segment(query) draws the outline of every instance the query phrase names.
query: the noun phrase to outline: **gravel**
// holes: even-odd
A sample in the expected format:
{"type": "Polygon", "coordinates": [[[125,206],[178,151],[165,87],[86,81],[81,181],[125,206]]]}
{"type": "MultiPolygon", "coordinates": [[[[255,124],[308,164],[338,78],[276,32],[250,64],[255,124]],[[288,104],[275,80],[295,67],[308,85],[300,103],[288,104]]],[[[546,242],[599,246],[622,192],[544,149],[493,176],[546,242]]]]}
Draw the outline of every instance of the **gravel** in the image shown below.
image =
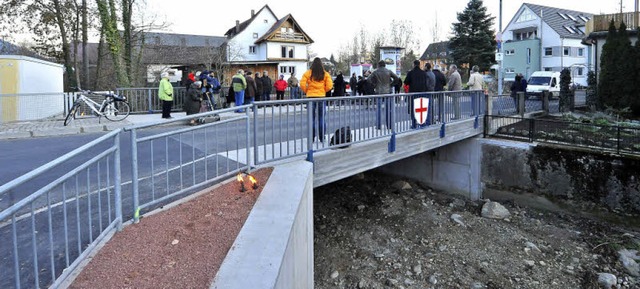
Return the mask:
{"type": "Polygon", "coordinates": [[[314,191],[315,261],[315,288],[537,288],[604,288],[605,284],[614,288],[640,288],[640,278],[631,275],[620,259],[618,250],[640,250],[640,234],[638,229],[563,212],[552,212],[523,207],[508,202],[472,201],[459,196],[434,190],[421,183],[369,172],[318,188],[314,191]],[[497,208],[499,218],[483,217],[481,212],[497,208]]]}

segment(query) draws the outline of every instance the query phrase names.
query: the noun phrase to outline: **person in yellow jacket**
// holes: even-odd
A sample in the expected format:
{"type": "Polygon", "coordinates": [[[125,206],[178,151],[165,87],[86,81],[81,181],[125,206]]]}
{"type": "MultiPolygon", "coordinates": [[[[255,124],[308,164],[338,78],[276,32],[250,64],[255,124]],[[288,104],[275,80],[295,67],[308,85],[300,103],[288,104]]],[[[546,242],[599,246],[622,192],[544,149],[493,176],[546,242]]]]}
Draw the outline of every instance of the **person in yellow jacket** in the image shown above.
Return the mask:
{"type": "MultiPolygon", "coordinates": [[[[333,86],[333,82],[329,74],[324,69],[320,58],[315,57],[311,66],[303,75],[300,81],[300,87],[308,98],[321,98],[325,97],[327,92],[331,90],[333,86]]],[[[320,142],[324,142],[324,137],[326,126],[324,119],[325,117],[325,101],[314,101],[311,107],[313,111],[313,136],[314,140],[318,134],[320,142]],[[317,126],[316,125],[316,119],[318,119],[317,126]],[[317,135],[316,133],[316,126],[317,127],[317,135]]]]}
{"type": "Polygon", "coordinates": [[[173,93],[174,93],[172,84],[169,81],[169,76],[168,72],[161,72],[161,80],[159,86],[158,92],[158,96],[162,103],[162,119],[168,119],[172,118],[170,114],[172,108],[173,100],[173,93]]]}

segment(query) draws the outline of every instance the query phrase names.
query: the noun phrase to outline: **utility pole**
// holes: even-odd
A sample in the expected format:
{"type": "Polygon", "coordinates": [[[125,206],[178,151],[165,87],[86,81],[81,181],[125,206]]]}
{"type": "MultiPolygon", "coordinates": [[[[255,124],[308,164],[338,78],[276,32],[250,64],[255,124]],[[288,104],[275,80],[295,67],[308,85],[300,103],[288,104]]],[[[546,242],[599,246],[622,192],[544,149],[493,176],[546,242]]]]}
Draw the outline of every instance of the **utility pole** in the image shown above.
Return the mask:
{"type": "MultiPolygon", "coordinates": [[[[502,0],[500,0],[499,3],[499,29],[498,33],[500,34],[499,44],[498,42],[499,47],[498,52],[502,55],[503,50],[502,45],[502,0]]],[[[498,63],[498,95],[502,95],[503,91],[503,73],[502,60],[499,60],[498,63]]]]}

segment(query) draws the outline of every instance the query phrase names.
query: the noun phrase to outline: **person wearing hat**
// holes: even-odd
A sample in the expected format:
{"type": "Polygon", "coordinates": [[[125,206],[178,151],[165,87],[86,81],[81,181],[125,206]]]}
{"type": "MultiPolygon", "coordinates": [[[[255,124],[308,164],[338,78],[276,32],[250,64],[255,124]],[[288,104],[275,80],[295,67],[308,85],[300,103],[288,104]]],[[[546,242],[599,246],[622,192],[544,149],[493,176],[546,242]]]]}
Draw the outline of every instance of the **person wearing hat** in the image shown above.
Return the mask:
{"type": "Polygon", "coordinates": [[[171,119],[170,113],[171,111],[173,100],[173,93],[174,93],[172,84],[169,81],[169,73],[165,71],[161,73],[161,79],[158,90],[158,96],[162,104],[162,119],[171,119]]]}
{"type": "Polygon", "coordinates": [[[286,81],[284,79],[284,75],[281,74],[278,80],[274,83],[274,87],[276,90],[276,96],[277,100],[283,100],[285,91],[288,85],[286,81]]]}

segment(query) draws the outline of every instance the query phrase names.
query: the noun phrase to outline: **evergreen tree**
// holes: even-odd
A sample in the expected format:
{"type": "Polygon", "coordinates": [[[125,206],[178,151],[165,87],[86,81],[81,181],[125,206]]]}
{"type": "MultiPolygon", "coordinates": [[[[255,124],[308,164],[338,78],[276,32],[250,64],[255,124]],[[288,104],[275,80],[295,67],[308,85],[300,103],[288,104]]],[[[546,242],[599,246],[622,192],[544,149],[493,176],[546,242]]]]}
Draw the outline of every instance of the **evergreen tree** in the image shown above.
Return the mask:
{"type": "MultiPolygon", "coordinates": [[[[630,105],[632,111],[635,116],[640,116],[640,86],[637,82],[638,79],[640,79],[640,38],[635,43],[633,59],[635,60],[635,65],[633,71],[634,75],[630,76],[634,79],[629,85],[636,89],[632,93],[632,97],[630,105]]],[[[637,27],[637,35],[640,35],[640,27],[637,27]]]]}
{"type": "Polygon", "coordinates": [[[618,38],[618,45],[617,50],[618,58],[616,78],[614,82],[614,93],[613,98],[615,99],[614,103],[616,108],[621,108],[630,107],[637,80],[636,75],[635,61],[629,61],[634,58],[634,49],[631,45],[627,31],[627,27],[623,21],[620,25],[617,36],[618,38]]]}
{"type": "Polygon", "coordinates": [[[610,23],[607,36],[606,41],[602,48],[602,53],[600,59],[600,67],[598,91],[598,97],[599,101],[597,103],[603,106],[597,108],[602,109],[607,106],[612,106],[611,96],[613,95],[617,58],[616,50],[618,41],[617,32],[613,19],[610,23]]]}
{"type": "Polygon", "coordinates": [[[586,103],[587,107],[593,111],[594,111],[599,107],[602,105],[598,103],[597,92],[597,83],[596,76],[594,71],[589,71],[587,75],[587,83],[588,85],[586,89],[586,103]]]}
{"type": "Polygon", "coordinates": [[[560,86],[559,109],[560,112],[567,112],[573,109],[572,101],[573,97],[573,91],[571,91],[569,87],[571,82],[571,73],[569,68],[565,68],[561,71],[560,82],[560,86]]]}
{"type": "Polygon", "coordinates": [[[470,0],[463,12],[457,14],[458,23],[453,23],[453,32],[454,36],[450,39],[449,47],[453,50],[452,55],[453,62],[461,66],[461,64],[468,63],[470,67],[477,64],[481,70],[488,70],[491,65],[495,63],[495,53],[496,49],[495,32],[492,28],[495,17],[490,17],[487,13],[487,8],[483,6],[483,0],[470,0]]]}

